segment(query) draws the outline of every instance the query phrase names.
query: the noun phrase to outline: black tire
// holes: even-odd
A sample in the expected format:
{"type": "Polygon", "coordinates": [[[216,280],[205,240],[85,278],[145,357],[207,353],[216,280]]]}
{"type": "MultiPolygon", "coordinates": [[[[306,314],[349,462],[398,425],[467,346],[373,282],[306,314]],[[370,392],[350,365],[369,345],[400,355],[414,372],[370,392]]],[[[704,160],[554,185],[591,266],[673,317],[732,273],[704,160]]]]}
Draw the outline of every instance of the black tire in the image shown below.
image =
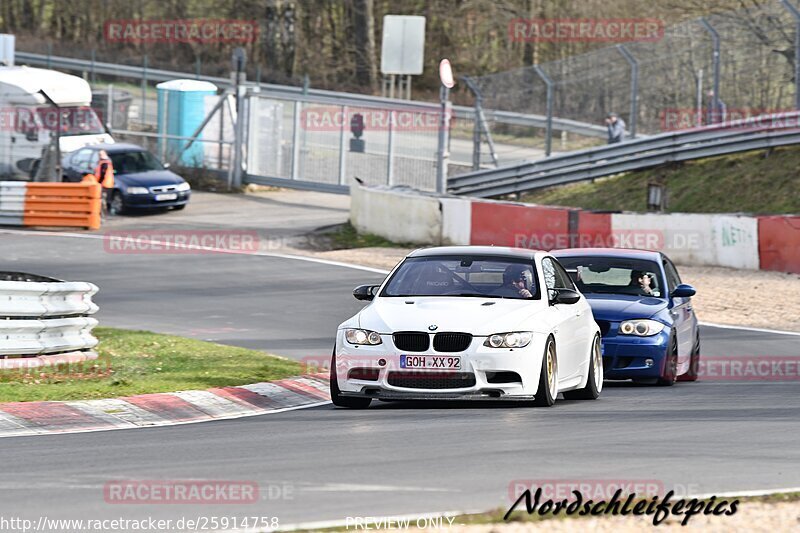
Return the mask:
{"type": "Polygon", "coordinates": [[[661,375],[657,381],[658,386],[670,386],[674,385],[677,379],[678,350],[676,337],[674,331],[670,338],[670,342],[661,375]]]}
{"type": "Polygon", "coordinates": [[[173,209],[177,211],[178,210],[182,210],[189,204],[181,204],[183,205],[178,205],[173,207],[173,209]]]}
{"type": "Polygon", "coordinates": [[[591,344],[588,377],[586,386],[581,389],[571,391],[567,391],[563,393],[564,398],[570,400],[594,400],[598,398],[602,389],[603,368],[602,363],[602,358],[600,346],[600,338],[597,334],[591,344]],[[597,377],[599,372],[599,388],[597,377]]]}
{"type": "Polygon", "coordinates": [[[336,406],[339,407],[355,409],[364,409],[369,407],[371,403],[371,398],[348,397],[342,396],[339,391],[336,369],[336,357],[335,352],[332,355],[330,371],[330,394],[332,403],[336,406]]]}
{"type": "Polygon", "coordinates": [[[557,386],[557,362],[555,342],[552,337],[548,337],[543,355],[538,387],[535,397],[533,401],[533,405],[539,407],[549,407],[554,404],[558,393],[557,386]]]}
{"type": "Polygon", "coordinates": [[[700,359],[700,340],[699,333],[698,331],[694,344],[690,358],[689,369],[686,374],[684,374],[678,377],[678,381],[685,382],[693,382],[698,380],[699,365],[700,359]]]}
{"type": "Polygon", "coordinates": [[[111,192],[111,196],[108,202],[108,215],[121,215],[126,212],[126,208],[123,202],[121,194],[115,190],[111,192]]]}

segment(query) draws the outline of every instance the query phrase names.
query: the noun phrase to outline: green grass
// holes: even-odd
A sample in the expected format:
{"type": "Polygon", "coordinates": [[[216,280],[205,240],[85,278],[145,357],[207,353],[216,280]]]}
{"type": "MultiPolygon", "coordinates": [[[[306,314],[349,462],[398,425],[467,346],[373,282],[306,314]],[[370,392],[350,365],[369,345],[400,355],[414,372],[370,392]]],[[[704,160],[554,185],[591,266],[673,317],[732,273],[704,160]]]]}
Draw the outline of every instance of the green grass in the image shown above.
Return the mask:
{"type": "Polygon", "coordinates": [[[237,385],[280,379],[301,373],[301,365],[297,362],[273,356],[263,352],[169,335],[102,327],[93,330],[100,342],[97,350],[99,358],[81,365],[51,369],[42,374],[34,370],[18,371],[0,370],[0,402],[21,401],[90,399],[237,385]]]}
{"type": "Polygon", "coordinates": [[[360,233],[349,223],[338,226],[332,231],[325,234],[329,241],[329,245],[330,249],[344,249],[374,247],[414,247],[413,245],[405,243],[395,243],[377,235],[366,233],[360,233]]]}
{"type": "Polygon", "coordinates": [[[525,202],[600,210],[646,211],[647,184],[651,182],[665,184],[668,196],[668,212],[719,213],[743,212],[765,214],[800,214],[800,148],[775,149],[767,157],[764,150],[659,167],[652,169],[597,180],[593,183],[587,182],[535,191],[522,197],[525,202]]]}

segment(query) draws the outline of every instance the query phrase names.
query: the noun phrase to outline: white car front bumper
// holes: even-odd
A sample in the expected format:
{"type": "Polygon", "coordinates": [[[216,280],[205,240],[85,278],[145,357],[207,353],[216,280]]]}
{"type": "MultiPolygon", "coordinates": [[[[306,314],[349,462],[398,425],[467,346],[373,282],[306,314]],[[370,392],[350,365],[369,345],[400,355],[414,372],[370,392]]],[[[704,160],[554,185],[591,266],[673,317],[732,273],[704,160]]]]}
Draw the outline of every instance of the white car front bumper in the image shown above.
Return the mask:
{"type": "Polygon", "coordinates": [[[466,351],[454,353],[435,351],[432,346],[424,352],[402,351],[396,347],[390,334],[381,334],[382,344],[373,346],[367,345],[356,346],[344,341],[343,330],[338,330],[337,336],[334,372],[341,395],[389,399],[514,399],[531,400],[536,394],[546,338],[544,334],[535,334],[530,344],[524,348],[510,349],[499,349],[483,346],[486,337],[474,337],[466,351]],[[429,356],[460,357],[461,369],[401,369],[401,357],[405,356],[429,356]]]}

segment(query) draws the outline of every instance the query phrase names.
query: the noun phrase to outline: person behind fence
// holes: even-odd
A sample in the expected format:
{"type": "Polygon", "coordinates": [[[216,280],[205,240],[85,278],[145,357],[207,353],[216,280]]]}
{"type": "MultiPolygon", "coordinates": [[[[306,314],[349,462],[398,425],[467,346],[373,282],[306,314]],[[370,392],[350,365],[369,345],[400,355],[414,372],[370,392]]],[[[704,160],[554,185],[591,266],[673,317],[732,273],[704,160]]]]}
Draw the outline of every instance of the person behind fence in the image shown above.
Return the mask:
{"type": "Polygon", "coordinates": [[[607,115],[605,120],[608,133],[608,144],[611,144],[623,142],[625,137],[625,130],[626,124],[616,113],[612,112],[607,115]]]}
{"type": "Polygon", "coordinates": [[[721,99],[717,99],[718,105],[717,109],[715,109],[715,104],[714,91],[710,89],[707,93],[708,99],[706,113],[706,125],[721,123],[724,123],[727,117],[727,106],[721,99]]]}

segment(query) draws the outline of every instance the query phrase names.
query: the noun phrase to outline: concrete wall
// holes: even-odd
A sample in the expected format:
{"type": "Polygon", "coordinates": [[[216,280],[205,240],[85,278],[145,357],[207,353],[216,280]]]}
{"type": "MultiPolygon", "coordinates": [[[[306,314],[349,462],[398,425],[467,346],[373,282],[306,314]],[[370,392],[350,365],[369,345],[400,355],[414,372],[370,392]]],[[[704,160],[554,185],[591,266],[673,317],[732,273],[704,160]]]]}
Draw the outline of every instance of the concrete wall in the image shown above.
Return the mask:
{"type": "Polygon", "coordinates": [[[606,247],[650,249],[662,251],[678,264],[720,266],[742,269],[766,269],[800,273],[800,216],[758,217],[718,214],[595,213],[574,209],[478,199],[451,197],[437,197],[404,189],[352,187],[351,222],[359,231],[376,234],[397,242],[434,245],[464,244],[508,246],[542,249],[573,247],[606,247]]]}
{"type": "Polygon", "coordinates": [[[375,234],[399,243],[428,244],[440,244],[442,236],[442,215],[439,198],[418,193],[409,189],[400,190],[394,189],[353,186],[351,190],[351,223],[359,232],[375,234]]]}

